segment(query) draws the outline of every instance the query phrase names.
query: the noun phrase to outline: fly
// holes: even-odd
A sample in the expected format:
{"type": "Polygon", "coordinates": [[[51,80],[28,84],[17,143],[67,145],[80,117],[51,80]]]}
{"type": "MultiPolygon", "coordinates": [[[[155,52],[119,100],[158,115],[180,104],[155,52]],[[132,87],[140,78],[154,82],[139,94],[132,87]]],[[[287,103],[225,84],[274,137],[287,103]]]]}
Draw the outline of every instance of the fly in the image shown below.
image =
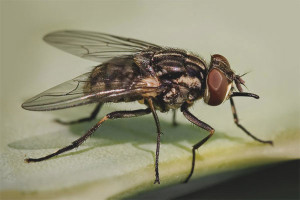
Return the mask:
{"type": "Polygon", "coordinates": [[[155,183],[160,183],[159,174],[159,156],[161,129],[156,111],[165,112],[173,110],[173,122],[175,126],[175,110],[179,109],[190,122],[210,133],[203,139],[192,147],[192,164],[190,172],[184,182],[188,182],[193,173],[195,164],[195,151],[207,141],[216,132],[213,128],[190,113],[188,109],[197,100],[203,99],[206,104],[216,106],[229,99],[230,101],[235,124],[256,141],[273,145],[272,141],[265,141],[258,138],[253,135],[239,123],[233,97],[240,96],[259,98],[256,94],[243,92],[244,80],[231,69],[227,59],[221,55],[216,54],[211,56],[209,65],[200,57],[184,50],[175,48],[167,48],[143,41],[101,33],[84,31],[57,31],[44,36],[44,40],[51,45],[74,55],[101,63],[90,72],[86,73],[52,88],[26,101],[22,106],[25,110],[40,111],[46,111],[62,109],[93,103],[98,104],[90,117],[68,122],[57,120],[60,124],[71,124],[93,120],[97,115],[104,103],[111,102],[129,102],[138,101],[147,107],[143,109],[124,111],[116,111],[107,114],[81,137],[74,141],[69,145],[51,154],[38,158],[25,158],[26,163],[43,161],[78,147],[87,139],[107,120],[136,117],[152,113],[157,131],[157,139],[155,169],[155,183]]]}

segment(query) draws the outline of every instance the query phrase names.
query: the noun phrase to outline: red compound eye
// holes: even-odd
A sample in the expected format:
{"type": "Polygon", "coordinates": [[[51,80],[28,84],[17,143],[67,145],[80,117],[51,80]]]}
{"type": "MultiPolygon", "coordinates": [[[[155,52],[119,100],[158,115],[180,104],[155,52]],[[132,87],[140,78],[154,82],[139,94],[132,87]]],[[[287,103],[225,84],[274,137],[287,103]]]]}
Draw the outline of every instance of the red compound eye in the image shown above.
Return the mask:
{"type": "Polygon", "coordinates": [[[212,69],[209,73],[208,75],[207,84],[209,95],[209,99],[207,103],[210,105],[215,106],[221,104],[225,99],[230,89],[229,85],[231,84],[228,80],[224,73],[217,69],[212,69]]]}

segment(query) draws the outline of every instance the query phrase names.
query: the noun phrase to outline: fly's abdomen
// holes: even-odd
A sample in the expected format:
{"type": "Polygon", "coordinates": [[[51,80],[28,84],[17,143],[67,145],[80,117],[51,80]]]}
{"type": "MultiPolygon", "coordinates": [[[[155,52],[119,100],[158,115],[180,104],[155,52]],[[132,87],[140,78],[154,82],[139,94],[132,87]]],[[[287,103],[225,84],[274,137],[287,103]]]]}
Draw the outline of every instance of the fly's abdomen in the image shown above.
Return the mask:
{"type": "Polygon", "coordinates": [[[96,94],[94,98],[98,98],[102,102],[127,102],[139,100],[143,99],[143,93],[147,93],[146,83],[142,82],[145,78],[141,72],[140,68],[136,65],[134,61],[132,55],[127,57],[120,57],[112,59],[107,62],[95,67],[91,73],[89,78],[89,82],[86,83],[86,92],[96,94]]]}

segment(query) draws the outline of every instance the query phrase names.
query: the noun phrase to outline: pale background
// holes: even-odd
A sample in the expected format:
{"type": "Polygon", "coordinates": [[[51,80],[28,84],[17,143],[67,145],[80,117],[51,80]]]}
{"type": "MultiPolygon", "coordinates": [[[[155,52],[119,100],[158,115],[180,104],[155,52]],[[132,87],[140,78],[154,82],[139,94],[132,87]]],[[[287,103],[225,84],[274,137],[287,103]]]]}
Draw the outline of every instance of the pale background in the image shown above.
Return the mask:
{"type": "MultiPolygon", "coordinates": [[[[227,57],[233,69],[240,74],[251,71],[244,78],[249,92],[257,93],[261,98],[257,100],[249,98],[236,98],[235,103],[242,123],[256,135],[266,139],[272,139],[277,134],[286,130],[299,129],[299,102],[300,98],[299,83],[300,70],[299,51],[299,34],[300,4],[298,0],[280,1],[267,0],[259,1],[208,1],[1,1],[1,111],[1,189],[8,189],[33,190],[40,186],[44,189],[60,187],[45,180],[40,182],[25,174],[33,168],[26,166],[22,169],[24,155],[32,155],[41,156],[67,144],[80,135],[73,135],[71,141],[65,133],[70,129],[53,123],[52,119],[58,117],[65,119],[74,119],[88,115],[93,106],[55,112],[32,112],[21,109],[21,105],[26,99],[60,83],[73,78],[91,69],[97,64],[68,54],[52,47],[42,41],[42,37],[47,33],[58,30],[73,29],[96,31],[139,39],[166,46],[183,48],[198,53],[209,62],[211,54],[218,53],[227,57]],[[48,146],[48,150],[44,152],[38,141],[48,144],[42,136],[57,133],[54,138],[49,137],[49,143],[64,138],[59,143],[48,146]],[[25,139],[39,137],[32,142],[25,139]],[[19,164],[19,168],[14,167],[19,164]]],[[[247,136],[237,129],[233,123],[229,101],[218,107],[210,107],[199,101],[191,110],[195,115],[212,126],[218,131],[249,140],[247,136]]],[[[127,104],[114,105],[110,104],[99,116],[103,116],[107,111],[125,108],[141,107],[141,105],[127,104]]],[[[74,180],[67,179],[66,183],[70,185],[79,180],[83,182],[87,180],[74,178],[74,180]]],[[[158,114],[163,119],[170,121],[170,114],[158,114]]],[[[188,123],[179,113],[178,118],[181,123],[188,123]]],[[[50,169],[56,169],[56,165],[52,165],[50,169]]],[[[44,169],[36,166],[37,171],[44,169]]],[[[92,124],[87,124],[82,131],[92,124]]],[[[85,155],[92,154],[89,150],[85,155]]],[[[150,156],[149,164],[153,163],[150,156]]],[[[85,160],[82,154],[81,162],[85,160]]]]}

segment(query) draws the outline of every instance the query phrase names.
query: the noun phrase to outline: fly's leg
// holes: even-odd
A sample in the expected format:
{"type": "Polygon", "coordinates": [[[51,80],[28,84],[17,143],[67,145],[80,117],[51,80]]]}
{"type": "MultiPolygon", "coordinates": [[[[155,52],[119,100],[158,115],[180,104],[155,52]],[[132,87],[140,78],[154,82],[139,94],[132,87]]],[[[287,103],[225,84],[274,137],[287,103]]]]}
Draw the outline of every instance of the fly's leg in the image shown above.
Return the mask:
{"type": "Polygon", "coordinates": [[[157,139],[156,152],[155,169],[155,178],[156,176],[154,183],[155,185],[156,183],[160,184],[159,173],[159,158],[160,144],[160,140],[161,132],[159,120],[155,109],[153,105],[152,99],[148,99],[148,103],[154,118],[156,124],[157,132],[157,139]]]}
{"type": "Polygon", "coordinates": [[[187,183],[191,177],[194,171],[195,163],[195,158],[196,156],[195,151],[200,147],[213,135],[215,131],[212,127],[198,119],[192,114],[188,111],[188,104],[186,103],[184,103],[181,108],[181,112],[182,111],[184,116],[191,122],[197,126],[209,132],[209,135],[207,136],[199,142],[194,145],[192,149],[193,158],[192,159],[192,165],[191,170],[188,176],[185,180],[184,183],[187,183]]]}
{"type": "Polygon", "coordinates": [[[95,125],[89,130],[88,130],[86,134],[85,134],[81,137],[73,142],[72,143],[72,144],[61,149],[60,149],[54,153],[48,155],[40,158],[28,158],[24,160],[27,162],[37,162],[49,159],[53,157],[63,153],[67,151],[69,151],[79,146],[97,130],[102,124],[104,122],[109,119],[127,118],[136,117],[144,115],[151,113],[151,111],[148,107],[147,109],[143,109],[131,111],[119,111],[113,112],[108,114],[104,117],[95,125]]]}
{"type": "Polygon", "coordinates": [[[178,124],[176,120],[176,110],[173,110],[172,124],[173,126],[177,126],[178,124]]]}
{"type": "Polygon", "coordinates": [[[94,120],[99,112],[103,104],[104,103],[98,103],[97,105],[89,117],[83,118],[77,120],[66,122],[62,121],[59,119],[55,119],[55,122],[60,123],[58,124],[69,125],[83,122],[90,121],[94,120]]]}
{"type": "Polygon", "coordinates": [[[272,141],[268,141],[262,140],[253,135],[246,129],[240,124],[239,125],[239,121],[236,110],[233,99],[234,98],[230,97],[231,108],[232,110],[234,121],[237,126],[244,131],[244,132],[255,140],[262,143],[266,143],[272,145],[273,145],[273,142],[272,141]]]}

